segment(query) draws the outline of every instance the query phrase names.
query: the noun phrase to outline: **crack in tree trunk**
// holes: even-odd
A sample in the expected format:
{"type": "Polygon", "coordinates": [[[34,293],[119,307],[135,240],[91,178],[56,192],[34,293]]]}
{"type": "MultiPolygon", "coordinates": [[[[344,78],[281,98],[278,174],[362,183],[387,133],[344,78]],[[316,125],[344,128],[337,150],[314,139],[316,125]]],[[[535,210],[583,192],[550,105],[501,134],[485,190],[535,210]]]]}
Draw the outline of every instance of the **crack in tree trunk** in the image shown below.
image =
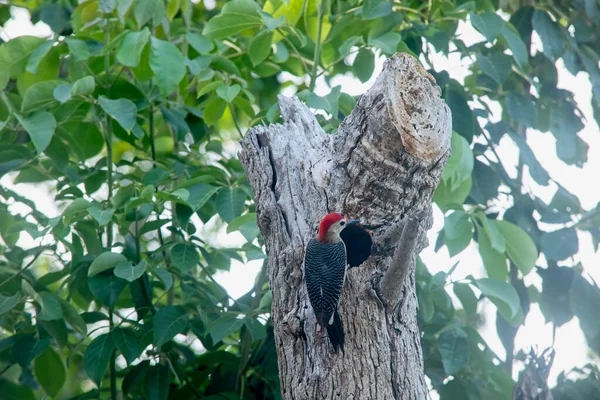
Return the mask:
{"type": "Polygon", "coordinates": [[[272,314],[276,340],[283,399],[424,399],[426,394],[420,338],[416,317],[417,304],[414,274],[414,259],[428,243],[424,233],[432,224],[430,202],[450,152],[451,115],[434,80],[412,56],[405,54],[397,54],[385,63],[384,69],[372,88],[360,98],[352,114],[344,120],[334,136],[324,133],[307,107],[295,98],[278,97],[284,124],[255,127],[243,138],[240,158],[255,193],[258,224],[264,237],[268,256],[268,272],[273,298],[272,314]],[[349,269],[339,309],[346,334],[345,355],[333,353],[325,330],[318,326],[306,292],[303,262],[305,244],[316,235],[318,223],[323,216],[335,210],[374,227],[375,252],[361,267],[349,269]]]}

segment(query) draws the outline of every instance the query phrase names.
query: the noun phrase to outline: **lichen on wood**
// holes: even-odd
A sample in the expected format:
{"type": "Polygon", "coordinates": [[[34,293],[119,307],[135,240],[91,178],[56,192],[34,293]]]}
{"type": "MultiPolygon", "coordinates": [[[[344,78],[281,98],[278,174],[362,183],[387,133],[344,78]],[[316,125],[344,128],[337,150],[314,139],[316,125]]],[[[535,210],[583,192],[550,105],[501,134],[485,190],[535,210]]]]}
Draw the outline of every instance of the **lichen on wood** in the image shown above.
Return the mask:
{"type": "Polygon", "coordinates": [[[431,200],[450,152],[451,115],[434,80],[413,57],[407,54],[397,54],[385,62],[383,71],[371,89],[361,97],[352,113],[344,120],[335,134],[325,134],[309,109],[296,98],[279,97],[279,104],[284,123],[252,128],[243,138],[240,158],[254,191],[259,226],[265,241],[268,257],[268,274],[273,297],[272,313],[278,357],[282,393],[284,399],[424,399],[426,393],[419,333],[416,318],[416,300],[414,276],[414,257],[428,244],[424,232],[431,227],[431,200]],[[340,304],[340,312],[346,335],[346,355],[333,353],[325,331],[318,326],[309,303],[303,278],[303,256],[307,242],[315,235],[320,219],[329,212],[336,211],[374,227],[374,254],[361,267],[349,269],[340,304]]]}

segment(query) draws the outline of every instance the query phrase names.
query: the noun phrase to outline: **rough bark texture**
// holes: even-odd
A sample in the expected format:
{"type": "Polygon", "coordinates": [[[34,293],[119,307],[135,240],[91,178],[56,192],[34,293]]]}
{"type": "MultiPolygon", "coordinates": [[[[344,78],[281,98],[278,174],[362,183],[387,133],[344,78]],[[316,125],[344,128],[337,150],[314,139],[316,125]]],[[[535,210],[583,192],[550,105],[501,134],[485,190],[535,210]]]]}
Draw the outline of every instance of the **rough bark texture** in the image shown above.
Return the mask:
{"type": "Polygon", "coordinates": [[[527,356],[525,368],[520,374],[519,381],[515,386],[513,392],[513,400],[553,400],[552,394],[547,382],[548,378],[554,359],[555,352],[552,348],[548,348],[539,355],[532,349],[527,356]]]}
{"type": "Polygon", "coordinates": [[[243,138],[240,158],[255,193],[259,226],[264,237],[269,258],[268,271],[273,297],[273,317],[283,399],[424,399],[426,395],[420,339],[416,318],[417,303],[414,278],[414,258],[428,244],[423,232],[431,227],[431,199],[450,151],[451,115],[434,80],[415,59],[406,54],[396,54],[386,64],[375,84],[358,102],[353,112],[333,135],[325,134],[310,111],[295,98],[279,97],[279,104],[285,124],[255,127],[243,138]],[[306,292],[303,276],[303,256],[307,242],[316,235],[318,224],[323,216],[335,210],[374,227],[375,253],[361,267],[349,269],[339,308],[346,334],[345,355],[333,353],[325,331],[318,326],[306,292]]]}

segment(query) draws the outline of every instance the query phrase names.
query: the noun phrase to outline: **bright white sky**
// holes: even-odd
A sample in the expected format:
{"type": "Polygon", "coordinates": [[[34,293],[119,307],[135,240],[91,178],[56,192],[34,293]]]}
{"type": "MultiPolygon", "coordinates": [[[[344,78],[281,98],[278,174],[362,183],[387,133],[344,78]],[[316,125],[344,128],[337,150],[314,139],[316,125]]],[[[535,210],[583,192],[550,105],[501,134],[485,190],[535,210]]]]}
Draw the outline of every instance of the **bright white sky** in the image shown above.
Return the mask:
{"type": "MultiPolygon", "coordinates": [[[[573,76],[559,63],[559,87],[572,91],[579,106],[588,122],[580,135],[589,145],[588,161],[582,169],[566,165],[556,157],[555,140],[550,133],[542,133],[532,130],[528,130],[528,142],[540,162],[553,178],[578,197],[585,209],[593,209],[600,200],[600,187],[589,183],[597,181],[597,175],[600,170],[600,133],[594,120],[591,105],[591,87],[586,72],[573,76]]],[[[436,253],[433,249],[437,234],[443,226],[443,213],[434,206],[434,226],[428,234],[431,246],[422,252],[421,257],[431,272],[446,271],[460,258],[461,262],[451,277],[455,280],[461,279],[471,274],[478,278],[486,275],[475,244],[451,260],[445,248],[436,253]]],[[[576,318],[557,330],[555,344],[556,356],[549,383],[554,384],[559,373],[584,364],[589,361],[587,346],[576,318]]],[[[552,345],[552,324],[547,324],[537,305],[533,304],[525,324],[517,334],[515,350],[534,348],[541,350],[552,345]]],[[[261,260],[244,265],[233,260],[231,271],[219,274],[217,279],[233,297],[238,297],[251,290],[256,275],[261,265],[261,260]]],[[[7,22],[4,30],[0,30],[0,37],[5,40],[23,35],[51,36],[51,30],[43,23],[31,24],[27,10],[13,8],[13,19],[7,22]]],[[[588,273],[600,282],[600,254],[596,253],[588,233],[579,233],[580,250],[574,259],[581,262],[588,273]]],[[[34,185],[19,184],[14,189],[35,201],[39,210],[50,216],[58,215],[58,211],[47,193],[34,185]]],[[[447,58],[439,54],[432,59],[437,70],[445,69],[451,76],[461,82],[468,73],[468,65],[455,54],[447,58]]],[[[370,88],[382,69],[384,59],[378,59],[372,80],[363,84],[351,76],[341,76],[334,79],[333,85],[341,84],[343,91],[352,95],[360,95],[370,88]]],[[[495,332],[495,309],[487,302],[485,308],[486,323],[481,333],[491,347],[503,359],[504,350],[495,332]]],[[[511,174],[516,170],[518,150],[510,140],[503,140],[498,150],[502,162],[511,174]]],[[[556,190],[555,186],[541,187],[529,178],[525,181],[528,189],[544,200],[549,201],[556,190]]],[[[467,46],[485,39],[468,25],[462,23],[458,30],[467,46]]],[[[242,235],[222,233],[217,240],[220,245],[229,246],[243,243],[242,235]]],[[[329,90],[322,79],[317,85],[315,92],[324,96],[329,90]]],[[[526,283],[540,285],[540,280],[534,276],[526,278],[526,283]]],[[[9,185],[15,175],[2,177],[0,184],[9,185]]],[[[541,43],[534,32],[534,43],[541,43]]]]}

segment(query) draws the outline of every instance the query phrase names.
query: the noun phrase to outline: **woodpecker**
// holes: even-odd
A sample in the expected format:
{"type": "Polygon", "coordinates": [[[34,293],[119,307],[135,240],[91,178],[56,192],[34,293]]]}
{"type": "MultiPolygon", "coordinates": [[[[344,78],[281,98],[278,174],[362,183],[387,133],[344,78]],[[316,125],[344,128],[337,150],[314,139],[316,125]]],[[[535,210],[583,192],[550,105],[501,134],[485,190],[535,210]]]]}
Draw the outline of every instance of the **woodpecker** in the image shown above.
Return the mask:
{"type": "MultiPolygon", "coordinates": [[[[322,219],[319,227],[318,236],[310,240],[306,249],[304,262],[306,283],[310,302],[314,310],[319,325],[326,327],[328,335],[336,353],[340,347],[344,353],[344,332],[340,316],[337,310],[348,265],[347,247],[340,234],[345,228],[356,226],[361,228],[355,232],[364,232],[358,220],[349,220],[338,213],[330,213],[322,219]]],[[[364,251],[357,256],[353,257],[354,261],[358,265],[364,261],[364,251]]],[[[360,234],[349,236],[355,238],[365,237],[360,234]]],[[[372,242],[369,242],[369,255],[370,253],[370,246],[372,242]]],[[[365,231],[371,241],[370,235],[365,231]]]]}

